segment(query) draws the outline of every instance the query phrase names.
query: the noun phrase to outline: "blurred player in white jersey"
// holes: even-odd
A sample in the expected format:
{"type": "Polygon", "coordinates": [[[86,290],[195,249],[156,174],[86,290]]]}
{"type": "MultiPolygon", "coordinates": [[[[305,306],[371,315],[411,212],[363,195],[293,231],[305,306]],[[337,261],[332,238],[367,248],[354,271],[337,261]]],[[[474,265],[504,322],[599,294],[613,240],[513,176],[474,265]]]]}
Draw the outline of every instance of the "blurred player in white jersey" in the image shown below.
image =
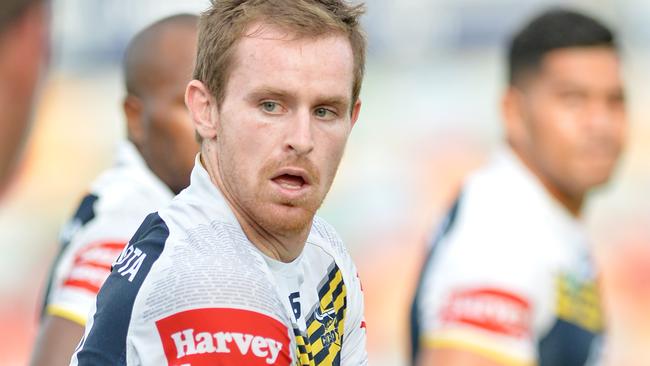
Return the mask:
{"type": "Polygon", "coordinates": [[[624,142],[626,118],[619,54],[615,37],[609,29],[594,19],[572,11],[556,9],[536,17],[513,37],[509,51],[509,86],[503,98],[503,115],[507,143],[487,165],[469,177],[432,246],[422,271],[411,314],[413,363],[418,366],[457,365],[495,366],[499,365],[582,366],[598,363],[599,340],[603,325],[595,271],[590,256],[589,242],[580,222],[586,196],[591,189],[607,182],[616,164],[624,142]]]}
{"type": "Polygon", "coordinates": [[[191,78],[196,52],[198,16],[189,14],[179,14],[158,21],[137,34],[128,46],[123,67],[127,94],[122,105],[127,122],[128,140],[121,143],[114,166],[102,174],[93,184],[88,195],[84,198],[76,213],[61,232],[61,248],[51,272],[44,303],[39,339],[33,355],[32,365],[68,365],[74,349],[82,335],[87,315],[94,304],[97,292],[110,273],[111,264],[119,255],[146,215],[167,204],[173,196],[189,184],[189,177],[198,148],[189,114],[184,103],[185,87],[191,78]]]}
{"type": "Polygon", "coordinates": [[[0,5],[0,196],[5,189],[11,173],[15,168],[30,127],[32,108],[41,74],[49,55],[49,0],[1,0],[0,5]]]}

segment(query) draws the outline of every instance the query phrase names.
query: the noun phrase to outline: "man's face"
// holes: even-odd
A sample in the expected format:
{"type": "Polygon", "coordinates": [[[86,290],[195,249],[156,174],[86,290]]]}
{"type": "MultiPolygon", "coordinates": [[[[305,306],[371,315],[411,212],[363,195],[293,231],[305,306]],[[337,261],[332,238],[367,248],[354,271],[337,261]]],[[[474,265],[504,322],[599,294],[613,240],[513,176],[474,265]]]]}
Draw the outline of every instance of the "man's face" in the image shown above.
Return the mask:
{"type": "Polygon", "coordinates": [[[147,80],[148,89],[141,97],[142,105],[141,116],[144,129],[143,140],[139,144],[143,156],[154,173],[176,193],[189,185],[189,179],[194,163],[194,158],[199,148],[195,138],[194,129],[188,112],[184,103],[184,96],[185,88],[191,77],[195,52],[195,31],[188,29],[176,29],[173,35],[167,36],[166,42],[169,46],[160,48],[171,52],[163,52],[159,61],[155,65],[154,70],[150,70],[151,80],[147,80]]]}
{"type": "Polygon", "coordinates": [[[217,133],[214,151],[209,148],[202,151],[216,155],[222,187],[231,204],[269,231],[280,233],[292,233],[308,228],[315,213],[329,190],[342,157],[347,139],[358,114],[360,103],[352,104],[353,56],[350,44],[344,35],[332,35],[316,39],[310,38],[292,39],[288,33],[270,26],[265,26],[251,36],[245,36],[238,43],[223,102],[215,110],[217,133]]]}
{"type": "Polygon", "coordinates": [[[553,51],[546,55],[539,70],[523,88],[520,105],[523,128],[515,143],[523,149],[534,169],[565,193],[581,195],[591,188],[607,181],[611,174],[621,151],[625,136],[626,118],[622,83],[617,55],[614,50],[604,47],[570,48],[553,51]]]}

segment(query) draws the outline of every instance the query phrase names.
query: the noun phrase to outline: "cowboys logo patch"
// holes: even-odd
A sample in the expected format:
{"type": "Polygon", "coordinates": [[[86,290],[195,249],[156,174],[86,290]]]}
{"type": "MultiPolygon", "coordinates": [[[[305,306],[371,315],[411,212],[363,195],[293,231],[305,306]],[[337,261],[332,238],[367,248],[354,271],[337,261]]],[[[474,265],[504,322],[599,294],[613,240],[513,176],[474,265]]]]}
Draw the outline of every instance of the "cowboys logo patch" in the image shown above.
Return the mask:
{"type": "Polygon", "coordinates": [[[340,354],[343,339],[345,310],[347,306],[346,289],[340,269],[333,263],[328,270],[328,275],[323,279],[318,288],[319,303],[309,312],[306,321],[306,335],[294,327],[294,333],[296,341],[298,360],[297,366],[331,366],[340,365],[340,354]]]}

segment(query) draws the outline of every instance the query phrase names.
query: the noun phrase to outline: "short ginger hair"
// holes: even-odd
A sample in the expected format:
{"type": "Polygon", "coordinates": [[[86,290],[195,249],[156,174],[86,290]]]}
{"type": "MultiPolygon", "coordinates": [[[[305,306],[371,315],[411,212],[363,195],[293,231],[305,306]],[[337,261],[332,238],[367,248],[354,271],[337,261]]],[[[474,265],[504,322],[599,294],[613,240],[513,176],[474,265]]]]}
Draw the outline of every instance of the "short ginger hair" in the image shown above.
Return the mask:
{"type": "Polygon", "coordinates": [[[199,23],[198,50],[194,78],[204,83],[219,105],[224,101],[227,80],[234,61],[235,46],[238,40],[245,36],[248,27],[257,22],[278,27],[300,37],[316,38],[338,33],[347,36],[350,42],[354,59],[354,76],[352,92],[352,106],[357,101],[360,92],[365,66],[366,39],[359,21],[360,16],[365,12],[364,4],[352,5],[343,0],[211,0],[211,7],[201,15],[199,23]]]}

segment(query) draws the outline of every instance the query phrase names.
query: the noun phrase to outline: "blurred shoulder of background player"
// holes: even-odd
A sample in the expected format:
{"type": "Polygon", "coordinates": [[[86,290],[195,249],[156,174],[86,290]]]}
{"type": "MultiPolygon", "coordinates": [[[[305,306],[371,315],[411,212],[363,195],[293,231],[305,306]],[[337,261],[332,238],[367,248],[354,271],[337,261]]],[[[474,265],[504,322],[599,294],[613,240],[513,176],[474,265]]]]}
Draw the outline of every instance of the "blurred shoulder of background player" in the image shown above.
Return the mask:
{"type": "Polygon", "coordinates": [[[91,192],[82,202],[75,216],[61,234],[62,247],[53,268],[46,293],[39,337],[33,356],[32,365],[68,365],[76,344],[82,336],[87,314],[94,305],[94,299],[101,285],[110,272],[110,266],[147,214],[166,204],[177,193],[189,184],[189,177],[198,148],[193,127],[184,103],[185,88],[191,77],[195,61],[198,16],[181,14],[163,19],[146,28],[134,37],[127,49],[124,61],[124,73],[127,95],[124,100],[123,108],[127,123],[128,141],[120,146],[117,163],[96,181],[91,192]]]}
{"type": "Polygon", "coordinates": [[[445,248],[437,248],[437,273],[427,272],[425,289],[430,293],[420,294],[431,307],[420,308],[419,314],[429,320],[423,331],[422,351],[414,351],[417,365],[493,365],[561,364],[582,365],[597,353],[597,338],[602,326],[586,241],[577,221],[589,190],[608,181],[616,164],[624,142],[626,120],[623,89],[618,51],[611,31],[592,18],[567,10],[553,10],[538,16],[513,38],[509,54],[509,83],[502,102],[507,144],[518,160],[501,155],[500,165],[490,165],[470,182],[475,188],[467,194],[465,187],[453,234],[443,233],[445,248]],[[565,278],[572,279],[573,292],[565,293],[558,284],[565,278]],[[466,234],[471,230],[482,233],[480,238],[466,234]],[[565,309],[571,309],[569,315],[557,305],[561,300],[565,309]],[[494,200],[485,199],[485,195],[497,196],[494,200]],[[472,260],[468,256],[479,256],[481,260],[472,260]]]}
{"type": "Polygon", "coordinates": [[[48,58],[49,50],[49,0],[1,0],[0,5],[0,162],[0,195],[4,190],[8,180],[17,163],[20,151],[27,137],[34,98],[41,73],[48,58]]]}

